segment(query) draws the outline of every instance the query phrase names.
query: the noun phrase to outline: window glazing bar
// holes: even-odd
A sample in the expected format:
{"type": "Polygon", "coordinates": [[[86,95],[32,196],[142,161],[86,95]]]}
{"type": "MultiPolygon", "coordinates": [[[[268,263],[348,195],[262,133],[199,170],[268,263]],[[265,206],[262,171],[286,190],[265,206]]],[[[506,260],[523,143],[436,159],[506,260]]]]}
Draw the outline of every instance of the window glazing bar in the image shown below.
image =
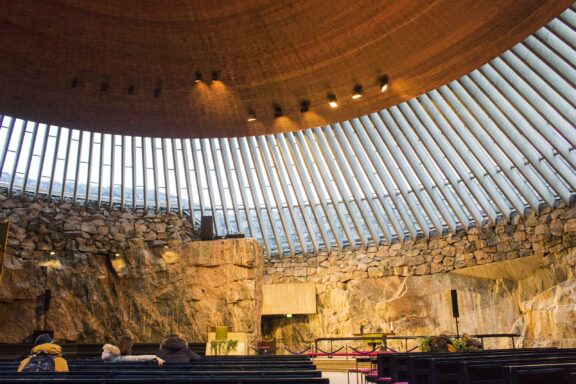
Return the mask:
{"type": "Polygon", "coordinates": [[[109,191],[109,208],[113,210],[114,198],[114,175],[116,160],[116,135],[112,134],[110,136],[111,149],[110,147],[110,179],[109,184],[110,182],[109,191]]]}
{"type": "MultiPolygon", "coordinates": [[[[495,68],[490,65],[486,65],[480,69],[480,73],[490,81],[513,107],[514,110],[522,114],[523,117],[529,121],[528,127],[535,129],[561,154],[563,158],[573,166],[576,166],[576,154],[569,142],[566,141],[566,133],[570,134],[573,130],[565,120],[559,118],[555,110],[549,105],[534,98],[535,93],[519,80],[513,80],[513,85],[500,73],[495,68]],[[567,127],[563,127],[565,123],[567,127]],[[543,110],[544,107],[547,111],[543,110]]],[[[574,138],[576,141],[576,132],[573,133],[574,138]]]]}
{"type": "MultiPolygon", "coordinates": [[[[457,81],[449,85],[449,89],[458,97],[469,112],[468,116],[471,120],[469,125],[470,131],[474,136],[488,151],[492,152],[492,156],[515,187],[528,202],[532,199],[537,202],[538,197],[527,186],[524,182],[525,179],[533,186],[549,205],[554,205],[554,195],[540,182],[534,183],[535,179],[531,170],[524,167],[524,161],[519,154],[517,149],[496,126],[494,122],[484,110],[482,105],[478,103],[473,99],[465,88],[457,81]]],[[[480,93],[476,91],[475,97],[483,97],[480,93]]]]}
{"type": "MultiPolygon", "coordinates": [[[[429,158],[422,158],[424,151],[417,147],[418,139],[414,136],[411,137],[415,140],[409,145],[406,131],[403,135],[400,125],[408,125],[405,119],[399,111],[397,107],[393,107],[385,112],[379,113],[383,116],[387,126],[389,128],[388,133],[403,154],[405,160],[416,176],[413,181],[417,183],[412,186],[414,191],[420,183],[431,199],[433,205],[429,206],[432,213],[438,212],[452,233],[456,233],[456,221],[447,207],[440,192],[444,182],[438,177],[439,180],[434,180],[433,176],[434,167],[429,158]],[[436,185],[429,180],[431,176],[436,185]],[[425,163],[428,175],[424,170],[425,163]]],[[[469,226],[467,217],[464,215],[462,216],[467,218],[460,223],[465,227],[469,226]]],[[[448,201],[449,197],[445,194],[442,196],[448,201]]],[[[408,132],[412,132],[411,129],[407,129],[408,132]]],[[[423,190],[417,189],[421,192],[423,190]]]]}
{"type": "MultiPolygon", "coordinates": [[[[400,220],[394,212],[393,208],[384,195],[389,192],[382,189],[376,178],[381,176],[378,174],[371,174],[370,165],[373,163],[367,158],[365,150],[363,150],[349,121],[345,121],[336,127],[335,132],[339,141],[343,146],[345,154],[355,170],[356,176],[361,184],[361,188],[365,191],[369,191],[368,183],[371,185],[387,217],[395,231],[398,239],[402,240],[406,237],[400,220]],[[357,157],[357,161],[352,161],[353,157],[357,157]],[[361,176],[363,171],[366,177],[361,176]]],[[[375,203],[370,204],[373,212],[384,234],[388,233],[390,237],[389,241],[391,242],[393,236],[389,229],[387,224],[379,213],[375,203]]],[[[401,220],[411,220],[406,213],[406,217],[402,216],[401,220]]],[[[379,173],[375,166],[375,173],[379,173]]],[[[394,201],[391,195],[389,195],[392,201],[394,201]]],[[[366,199],[370,202],[374,199],[366,199]]],[[[414,238],[416,235],[416,231],[414,231],[414,238]]],[[[405,228],[409,227],[404,223],[405,228]]],[[[410,228],[412,226],[410,221],[410,228]]]]}
{"type": "Polygon", "coordinates": [[[545,44],[551,49],[555,52],[563,59],[573,66],[576,66],[576,50],[570,47],[569,45],[546,26],[536,32],[534,35],[536,37],[545,44]]]}
{"type": "MultiPolygon", "coordinates": [[[[221,166],[218,157],[218,150],[216,147],[216,139],[208,139],[210,144],[211,153],[216,177],[217,185],[221,203],[225,227],[227,232],[231,232],[230,228],[231,226],[228,220],[228,206],[225,192],[224,187],[223,178],[221,172],[221,166]]],[[[220,146],[220,152],[223,152],[223,150],[220,146]]]]}
{"type": "MultiPolygon", "coordinates": [[[[318,227],[321,232],[326,249],[330,250],[332,247],[331,239],[328,232],[324,232],[324,223],[323,218],[317,211],[319,202],[325,217],[328,222],[329,228],[333,235],[336,244],[339,250],[343,250],[343,244],[336,225],[327,204],[327,200],[319,197],[326,196],[323,192],[316,172],[312,167],[309,152],[304,148],[303,152],[299,151],[298,145],[294,139],[294,133],[287,133],[285,134],[276,136],[281,144],[284,144],[284,149],[286,149],[284,138],[288,143],[289,147],[296,166],[295,168],[300,176],[301,183],[305,190],[312,211],[316,220],[318,227]],[[314,188],[316,195],[314,194],[310,185],[314,188]],[[318,196],[318,201],[317,203],[314,196],[318,196]]],[[[287,155],[290,152],[285,151],[287,155]]]]}
{"type": "MultiPolygon", "coordinates": [[[[27,188],[27,184],[29,179],[29,175],[31,163],[34,153],[34,149],[37,143],[38,131],[39,124],[35,122],[32,132],[32,138],[31,138],[29,150],[24,173],[24,177],[22,187],[22,195],[24,196],[26,192],[27,188]]],[[[1,127],[1,120],[0,125],[1,127]]]]}
{"type": "MultiPolygon", "coordinates": [[[[316,253],[320,249],[317,240],[312,221],[310,217],[304,201],[301,195],[297,190],[299,183],[303,186],[304,192],[309,203],[317,226],[324,243],[326,249],[330,250],[331,246],[329,238],[325,231],[323,222],[317,212],[318,207],[315,206],[314,197],[309,183],[303,175],[302,170],[299,166],[300,161],[296,159],[296,155],[291,155],[286,143],[285,137],[281,133],[274,136],[278,145],[277,149],[281,157],[283,163],[291,184],[294,191],[294,195],[298,203],[300,212],[306,225],[310,240],[313,248],[316,253]],[[291,159],[294,159],[294,164],[299,174],[302,174],[298,180],[291,166],[291,159]]],[[[270,142],[273,137],[269,137],[270,142]]]]}
{"type": "Polygon", "coordinates": [[[138,165],[142,166],[142,161],[137,161],[136,148],[136,137],[132,135],[131,140],[131,148],[132,170],[132,209],[134,212],[137,208],[137,181],[138,183],[137,175],[137,171],[138,165]]]}
{"type": "MultiPolygon", "coordinates": [[[[125,180],[127,163],[128,163],[126,159],[128,155],[127,151],[128,145],[128,136],[120,136],[120,149],[121,159],[120,172],[121,176],[120,179],[120,204],[121,210],[125,210],[125,180]]],[[[134,171],[133,166],[132,167],[132,171],[134,171]]]]}
{"type": "MultiPolygon", "coordinates": [[[[230,161],[228,154],[228,142],[224,139],[220,137],[219,142],[222,159],[223,168],[226,176],[229,190],[230,194],[231,202],[234,213],[237,233],[240,233],[244,230],[241,226],[241,220],[238,206],[239,205],[235,191],[240,189],[240,187],[236,188],[234,183],[235,181],[232,176],[231,169],[232,169],[230,161]]],[[[240,199],[243,200],[241,205],[245,206],[247,203],[240,194],[240,199]]],[[[235,172],[239,172],[236,169],[235,172]]]]}
{"type": "Polygon", "coordinates": [[[199,200],[199,204],[200,208],[201,216],[205,216],[205,210],[206,208],[203,196],[203,187],[200,174],[197,145],[197,139],[190,139],[189,142],[191,146],[193,164],[196,177],[196,182],[199,200]]]}
{"type": "MultiPolygon", "coordinates": [[[[79,171],[81,166],[82,150],[83,141],[85,132],[83,131],[79,131],[78,147],[77,154],[75,173],[74,179],[73,196],[73,203],[77,203],[78,192],[79,176],[79,171]]],[[[32,150],[34,147],[33,145],[32,150]]]]}
{"type": "MultiPolygon", "coordinates": [[[[238,155],[237,143],[237,139],[231,138],[226,140],[227,141],[235,171],[236,179],[237,179],[244,210],[251,236],[255,238],[257,237],[253,220],[250,211],[250,202],[246,193],[246,185],[241,169],[242,165],[238,155]]],[[[267,240],[262,233],[262,239],[264,243],[269,256],[270,254],[270,249],[267,244],[267,240]]],[[[255,194],[250,190],[251,196],[255,194]]],[[[259,215],[257,208],[255,212],[259,215]]],[[[259,224],[261,222],[258,215],[259,224]]]]}
{"type": "Polygon", "coordinates": [[[146,141],[144,137],[141,137],[141,151],[142,155],[143,173],[143,197],[144,201],[143,206],[145,212],[149,211],[148,210],[148,190],[147,192],[148,186],[148,157],[146,153],[146,141]]]}
{"type": "Polygon", "coordinates": [[[159,183],[158,172],[159,168],[157,154],[157,147],[156,138],[150,138],[152,146],[152,168],[154,184],[155,211],[158,212],[160,211],[159,192],[159,183]]]}
{"type": "Polygon", "coordinates": [[[178,139],[180,140],[183,152],[184,171],[188,200],[188,206],[190,218],[191,223],[194,225],[194,212],[193,201],[192,188],[190,177],[190,173],[192,170],[190,167],[189,160],[190,152],[189,154],[190,146],[190,139],[185,140],[183,139],[178,139]]]}
{"type": "MultiPolygon", "coordinates": [[[[272,256],[271,248],[269,241],[269,235],[262,217],[261,210],[262,205],[259,200],[258,194],[254,192],[258,189],[262,192],[259,185],[255,183],[250,167],[250,163],[248,153],[246,146],[246,138],[241,137],[233,140],[237,141],[239,150],[243,160],[243,165],[246,172],[247,180],[254,204],[254,208],[260,228],[260,232],[266,248],[268,255],[272,256]]],[[[274,232],[273,236],[276,240],[278,250],[282,249],[274,232]]],[[[270,216],[269,219],[272,230],[274,227],[270,216]]],[[[248,215],[250,214],[248,209],[248,215]]],[[[238,169],[236,164],[235,167],[238,169]]]]}
{"type": "Polygon", "coordinates": [[[10,181],[8,191],[8,195],[11,196],[13,191],[13,186],[15,181],[17,168],[21,156],[22,146],[28,123],[28,121],[23,121],[22,127],[20,131],[20,134],[18,138],[18,143],[16,148],[14,160],[11,172],[10,173],[10,181]]]}
{"type": "MultiPolygon", "coordinates": [[[[321,129],[317,128],[313,130],[323,151],[325,160],[335,178],[336,184],[342,194],[344,203],[349,213],[359,235],[363,243],[364,247],[368,247],[369,242],[364,231],[364,227],[359,221],[350,203],[346,188],[347,186],[369,232],[374,246],[380,245],[380,235],[363,204],[362,194],[357,187],[355,183],[355,178],[349,168],[349,164],[354,160],[353,157],[348,158],[348,164],[343,156],[341,146],[336,141],[333,132],[337,126],[330,126],[321,129]],[[346,182],[345,186],[340,178],[335,176],[338,174],[336,168],[339,168],[346,182]],[[329,160],[330,152],[332,153],[333,158],[329,160]]],[[[365,196],[365,199],[372,210],[375,216],[379,214],[373,209],[372,202],[369,196],[365,196]]],[[[365,194],[369,193],[369,189],[364,189],[365,194]]],[[[384,232],[382,227],[380,231],[384,232]]]]}
{"type": "MultiPolygon", "coordinates": [[[[312,158],[311,154],[314,149],[307,147],[305,138],[301,131],[297,131],[292,134],[298,140],[299,152],[303,155],[312,183],[316,186],[321,185],[319,181],[321,178],[331,201],[339,221],[339,225],[336,224],[326,201],[323,197],[327,195],[323,193],[321,188],[317,188],[317,196],[324,208],[326,218],[331,222],[331,226],[335,240],[340,250],[344,249],[343,241],[338,229],[341,228],[348,242],[350,248],[354,248],[355,244],[354,240],[350,235],[346,221],[344,217],[338,208],[338,203],[336,195],[331,187],[329,178],[324,174],[324,170],[318,163],[318,157],[312,158]],[[313,166],[316,162],[316,168],[313,166]]],[[[290,141],[292,137],[288,136],[290,141]]]]}
{"type": "MultiPolygon", "coordinates": [[[[412,239],[416,239],[418,234],[418,229],[415,224],[402,199],[403,197],[407,202],[410,196],[404,195],[404,189],[397,188],[401,192],[397,194],[397,189],[395,185],[397,181],[393,179],[398,175],[392,173],[389,169],[394,166],[388,153],[382,148],[381,141],[374,142],[371,137],[367,135],[368,129],[373,130],[373,125],[367,117],[365,115],[360,119],[352,119],[352,125],[364,150],[355,151],[359,154],[367,154],[378,176],[401,218],[412,239]]],[[[428,236],[429,228],[426,225],[420,228],[425,235],[428,236]]],[[[425,225],[424,218],[419,219],[418,216],[415,216],[418,225],[425,225]]],[[[354,137],[350,131],[349,137],[354,137]]],[[[404,239],[404,231],[402,230],[402,236],[404,239]]],[[[421,214],[418,210],[417,214],[421,214]]],[[[347,124],[344,124],[345,129],[347,124]]]]}
{"type": "Polygon", "coordinates": [[[171,211],[171,204],[170,200],[171,192],[169,180],[168,152],[167,146],[170,140],[165,138],[161,142],[161,148],[163,163],[164,174],[164,178],[166,205],[166,211],[167,213],[171,211]]]}
{"type": "MultiPolygon", "coordinates": [[[[488,218],[494,225],[497,215],[496,211],[485,199],[481,191],[479,191],[477,185],[471,181],[469,172],[462,163],[463,161],[458,155],[457,151],[451,146],[443,133],[435,123],[419,101],[415,99],[407,103],[406,108],[411,108],[411,113],[408,115],[410,120],[418,118],[418,123],[414,122],[412,125],[420,139],[439,165],[445,160],[451,167],[440,167],[456,192],[474,219],[477,226],[482,226],[484,219],[481,212],[469,195],[473,195],[488,217],[488,218]]],[[[434,114],[440,113],[435,109],[434,114]]]]}
{"type": "Polygon", "coordinates": [[[64,163],[62,181],[61,187],[60,196],[61,201],[64,201],[66,185],[66,182],[69,164],[70,153],[70,149],[72,140],[72,136],[73,132],[71,129],[68,129],[68,135],[66,143],[66,151],[64,159],[64,163]]]}
{"type": "MultiPolygon", "coordinates": [[[[266,190],[265,179],[262,173],[262,165],[259,160],[258,151],[254,143],[254,137],[239,138],[240,146],[243,155],[251,157],[252,162],[256,175],[256,180],[252,177],[252,172],[248,171],[248,178],[251,183],[252,187],[259,187],[261,195],[264,201],[264,206],[268,216],[269,222],[278,250],[279,256],[282,256],[284,245],[281,240],[281,236],[275,222],[272,210],[272,203],[266,190]],[[249,147],[245,147],[247,143],[249,147]]],[[[245,165],[250,163],[245,157],[245,165]]],[[[290,253],[293,254],[293,250],[290,246],[290,253]]],[[[260,207],[259,203],[257,206],[260,207]]]]}
{"type": "Polygon", "coordinates": [[[60,141],[62,128],[58,126],[57,128],[56,126],[57,131],[55,148],[54,153],[54,159],[52,160],[52,164],[50,176],[49,181],[49,188],[47,196],[47,199],[50,200],[52,196],[53,187],[54,181],[54,177],[57,164],[58,157],[58,153],[60,146],[60,141]]]}
{"type": "Polygon", "coordinates": [[[424,98],[428,108],[434,108],[435,104],[449,123],[445,125],[443,132],[458,152],[477,179],[482,185],[503,216],[509,219],[512,211],[508,201],[515,207],[518,212],[524,213],[524,204],[508,184],[503,180],[503,176],[497,170],[493,160],[488,156],[487,149],[482,147],[475,141],[470,133],[468,128],[461,119],[466,112],[461,104],[450,105],[438,91],[434,90],[428,94],[432,99],[424,98]],[[494,187],[495,183],[502,192],[497,191],[494,187]],[[486,174],[490,176],[491,180],[485,178],[486,174]],[[506,197],[507,201],[503,199],[506,197]]]}
{"type": "Polygon", "coordinates": [[[400,105],[391,109],[399,130],[392,132],[395,137],[396,141],[406,148],[403,152],[406,154],[411,153],[413,168],[417,170],[421,174],[420,179],[425,180],[431,196],[433,196],[433,201],[440,207],[444,207],[444,203],[441,196],[443,196],[445,200],[452,212],[445,212],[443,215],[449,214],[450,220],[445,220],[448,225],[454,225],[454,232],[456,229],[456,223],[451,215],[455,215],[463,228],[468,229],[470,222],[468,215],[464,210],[452,192],[446,186],[446,179],[454,186],[454,191],[458,191],[457,186],[458,182],[453,176],[451,168],[442,166],[448,161],[440,157],[438,153],[433,154],[426,147],[416,133],[416,129],[422,129],[421,123],[409,107],[407,103],[401,103],[400,105]],[[424,167],[429,176],[422,172],[424,167]],[[430,177],[434,184],[430,183],[430,177]]]}
{"type": "MultiPolygon", "coordinates": [[[[354,189],[353,194],[357,194],[356,201],[364,217],[366,222],[372,224],[372,219],[362,206],[362,198],[361,194],[362,192],[372,214],[378,225],[378,227],[384,238],[389,244],[392,240],[392,235],[378,208],[375,200],[371,195],[370,188],[362,170],[358,163],[358,160],[352,150],[343,132],[341,125],[337,123],[332,126],[331,129],[323,128],[328,141],[333,149],[332,150],[336,155],[338,161],[351,189],[354,189]],[[354,178],[358,183],[360,188],[360,192],[354,183],[354,178]],[[351,172],[347,169],[349,165],[351,172]]],[[[377,229],[374,228],[373,242],[377,246],[380,242],[380,236],[377,229]]]]}
{"type": "MultiPolygon", "coordinates": [[[[410,211],[422,229],[424,236],[428,237],[431,229],[423,215],[420,207],[416,204],[416,200],[420,201],[420,196],[415,190],[419,188],[417,182],[413,188],[409,180],[402,177],[401,172],[404,166],[401,161],[401,156],[398,150],[394,146],[395,144],[388,138],[387,143],[381,133],[387,130],[381,117],[375,113],[370,115],[361,117],[361,121],[372,142],[387,167],[389,173],[408,206],[410,211]],[[398,170],[395,165],[397,163],[398,170]],[[412,187],[412,191],[408,189],[412,187]],[[367,127],[373,127],[372,129],[367,127]]],[[[442,232],[443,228],[437,217],[433,216],[435,220],[431,223],[438,231],[442,232]]],[[[426,210],[426,205],[420,202],[421,206],[426,210]]]]}
{"type": "Polygon", "coordinates": [[[523,42],[518,45],[518,49],[534,55],[543,66],[547,66],[551,70],[552,70],[560,76],[566,81],[570,83],[569,87],[573,87],[576,86],[576,71],[573,66],[576,65],[576,61],[575,59],[573,65],[571,65],[555,51],[543,43],[535,34],[534,36],[530,36],[523,42]]]}
{"type": "MultiPolygon", "coordinates": [[[[279,178],[279,183],[282,189],[294,228],[302,249],[302,254],[307,254],[308,245],[303,235],[303,230],[300,226],[295,206],[297,205],[301,213],[306,229],[308,232],[310,241],[313,243],[313,249],[318,251],[318,247],[313,230],[311,232],[311,226],[308,215],[302,211],[303,203],[302,205],[299,198],[295,203],[294,200],[294,196],[298,197],[297,193],[292,194],[291,191],[294,191],[294,184],[292,184],[292,190],[284,173],[282,170],[288,172],[287,165],[283,163],[279,150],[280,143],[271,135],[267,135],[266,138],[268,148],[279,178]]],[[[271,168],[271,164],[266,166],[271,168]]],[[[270,183],[274,185],[275,181],[270,183]]]]}
{"type": "MultiPolygon", "coordinates": [[[[91,179],[92,171],[93,150],[94,142],[94,134],[91,132],[87,132],[88,136],[89,145],[88,146],[88,156],[87,173],[86,186],[85,201],[85,205],[88,205],[90,198],[91,179]]],[[[45,152],[46,141],[45,141],[43,146],[41,163],[42,165],[42,160],[44,156],[45,152]]],[[[46,125],[47,132],[46,130],[46,135],[45,139],[47,141],[49,131],[46,125]]]]}
{"type": "Polygon", "coordinates": [[[219,218],[217,214],[217,205],[215,201],[215,194],[218,193],[214,187],[212,182],[210,164],[208,153],[209,152],[206,146],[206,139],[199,139],[203,161],[204,169],[204,173],[206,178],[208,190],[208,195],[210,203],[210,210],[213,217],[213,224],[215,231],[216,236],[220,236],[219,230],[220,226],[218,222],[219,218]]]}
{"type": "MultiPolygon", "coordinates": [[[[295,255],[295,248],[292,239],[292,232],[288,223],[288,221],[284,213],[282,200],[277,186],[279,182],[273,171],[274,165],[271,161],[268,146],[263,136],[256,137],[260,154],[261,160],[258,165],[262,166],[262,161],[264,166],[263,168],[265,175],[260,171],[259,173],[261,178],[267,177],[272,191],[272,196],[275,201],[278,212],[291,255],[295,255]]],[[[254,154],[256,149],[253,143],[254,137],[249,142],[254,154]]],[[[298,233],[297,235],[303,249],[305,247],[301,240],[301,235],[298,233]]],[[[297,225],[297,222],[293,221],[294,225],[294,229],[297,225]]],[[[288,198],[285,194],[286,202],[288,205],[288,198]]],[[[278,174],[280,173],[277,167],[276,169],[278,174]]],[[[263,181],[260,185],[266,185],[263,181]]]]}
{"type": "Polygon", "coordinates": [[[556,110],[567,120],[572,124],[576,126],[576,108],[561,95],[552,88],[536,73],[531,70],[515,56],[512,52],[508,51],[503,54],[494,60],[495,65],[500,65],[500,63],[505,63],[511,69],[517,73],[522,75],[521,77],[537,92],[545,99],[547,103],[553,105],[556,110]]]}
{"type": "Polygon", "coordinates": [[[7,128],[7,132],[2,151],[0,163],[0,175],[4,172],[4,168],[5,162],[7,155],[10,141],[12,140],[12,137],[16,120],[15,118],[11,118],[9,125],[7,128]]]}
{"type": "Polygon", "coordinates": [[[184,216],[183,215],[182,203],[181,190],[180,169],[178,152],[177,147],[178,140],[174,138],[171,141],[172,153],[174,168],[175,182],[176,186],[177,204],[177,210],[180,217],[184,216]]]}
{"type": "MultiPolygon", "coordinates": [[[[562,162],[556,156],[552,148],[523,117],[520,113],[513,109],[504,97],[493,88],[487,79],[475,72],[468,77],[464,77],[463,81],[468,89],[475,89],[482,88],[485,96],[479,94],[478,98],[483,104],[494,120],[499,122],[499,127],[506,135],[519,149],[522,154],[538,172],[562,198],[567,203],[570,199],[570,192],[560,181],[557,174],[552,173],[548,167],[543,166],[541,160],[542,156],[572,187],[576,186],[576,175],[562,162]]],[[[540,184],[539,180],[532,181],[540,184]]]]}

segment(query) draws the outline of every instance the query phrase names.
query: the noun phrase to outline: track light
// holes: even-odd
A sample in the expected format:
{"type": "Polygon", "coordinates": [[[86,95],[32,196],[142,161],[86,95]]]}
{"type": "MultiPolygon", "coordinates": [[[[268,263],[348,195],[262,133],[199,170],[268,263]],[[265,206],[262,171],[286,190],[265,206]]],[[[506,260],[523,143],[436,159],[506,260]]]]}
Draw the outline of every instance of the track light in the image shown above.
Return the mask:
{"type": "Polygon", "coordinates": [[[363,95],[363,89],[362,85],[358,84],[356,84],[353,88],[352,100],[353,99],[358,99],[362,97],[363,95]]]}
{"type": "Polygon", "coordinates": [[[202,81],[202,73],[198,71],[196,71],[195,74],[195,83],[198,83],[202,81]]]}
{"type": "Polygon", "coordinates": [[[279,117],[283,116],[283,114],[282,107],[278,104],[276,104],[273,106],[274,110],[274,116],[275,118],[279,118],[279,117]]]}
{"type": "Polygon", "coordinates": [[[330,107],[335,108],[337,108],[338,107],[337,98],[335,94],[333,93],[328,93],[327,97],[330,107]]]}
{"type": "Polygon", "coordinates": [[[389,81],[389,79],[387,75],[382,75],[384,76],[379,77],[380,89],[382,93],[386,91],[388,87],[389,81]]]}
{"type": "Polygon", "coordinates": [[[308,100],[302,100],[300,103],[300,112],[303,113],[308,112],[310,107],[310,101],[308,100]]]}
{"type": "Polygon", "coordinates": [[[255,111],[251,110],[248,111],[248,116],[247,121],[250,122],[256,121],[256,115],[255,111]]]}
{"type": "Polygon", "coordinates": [[[216,71],[212,71],[211,73],[211,77],[212,81],[218,81],[219,79],[219,73],[216,71]]]}

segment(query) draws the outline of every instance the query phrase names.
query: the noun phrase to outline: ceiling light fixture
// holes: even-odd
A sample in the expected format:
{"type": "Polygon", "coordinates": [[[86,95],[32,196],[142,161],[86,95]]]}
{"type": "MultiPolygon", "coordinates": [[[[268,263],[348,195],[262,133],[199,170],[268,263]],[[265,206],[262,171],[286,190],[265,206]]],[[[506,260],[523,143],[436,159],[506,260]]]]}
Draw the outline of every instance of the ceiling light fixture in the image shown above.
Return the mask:
{"type": "Polygon", "coordinates": [[[308,100],[302,100],[300,103],[300,112],[303,113],[308,112],[310,108],[310,101],[308,100]]]}
{"type": "Polygon", "coordinates": [[[283,115],[282,107],[278,104],[276,104],[273,106],[274,110],[274,117],[277,118],[282,117],[283,115]]]}
{"type": "Polygon", "coordinates": [[[155,98],[159,98],[161,94],[161,89],[160,87],[156,87],[154,90],[153,94],[155,98]]]}
{"type": "Polygon", "coordinates": [[[358,84],[356,84],[353,88],[352,100],[353,99],[358,99],[362,97],[363,95],[363,89],[362,85],[358,84]]]}
{"type": "Polygon", "coordinates": [[[380,91],[383,93],[387,90],[389,82],[389,79],[387,75],[382,75],[384,76],[380,76],[378,80],[379,80],[380,86],[380,91]]]}
{"type": "Polygon", "coordinates": [[[211,73],[211,77],[212,81],[218,81],[219,79],[219,73],[216,71],[212,71],[211,73]]]}
{"type": "Polygon", "coordinates": [[[200,83],[202,80],[202,73],[198,71],[196,71],[195,74],[195,83],[200,83]]]}
{"type": "Polygon", "coordinates": [[[248,116],[247,121],[250,122],[256,121],[256,115],[255,111],[251,110],[248,111],[248,116]]]}
{"type": "Polygon", "coordinates": [[[328,92],[327,97],[330,107],[335,108],[337,108],[338,107],[337,98],[335,94],[333,93],[329,93],[328,92]]]}

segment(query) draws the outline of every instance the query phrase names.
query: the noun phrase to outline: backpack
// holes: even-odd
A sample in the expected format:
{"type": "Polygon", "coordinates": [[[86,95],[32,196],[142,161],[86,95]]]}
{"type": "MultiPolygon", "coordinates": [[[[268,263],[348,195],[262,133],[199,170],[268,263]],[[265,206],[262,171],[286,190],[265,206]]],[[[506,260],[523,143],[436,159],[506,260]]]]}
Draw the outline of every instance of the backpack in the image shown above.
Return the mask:
{"type": "Polygon", "coordinates": [[[55,364],[54,357],[50,354],[43,352],[39,352],[41,353],[31,355],[29,361],[26,365],[22,370],[22,372],[55,372],[55,364]]]}

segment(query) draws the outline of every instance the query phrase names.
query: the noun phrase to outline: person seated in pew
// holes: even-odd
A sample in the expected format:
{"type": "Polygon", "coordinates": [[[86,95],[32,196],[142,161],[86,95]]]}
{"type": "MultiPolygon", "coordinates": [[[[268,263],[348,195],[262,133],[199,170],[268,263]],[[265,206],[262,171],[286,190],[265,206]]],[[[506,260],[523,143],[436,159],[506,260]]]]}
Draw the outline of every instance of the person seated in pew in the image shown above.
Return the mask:
{"type": "Polygon", "coordinates": [[[18,368],[18,372],[68,372],[69,370],[67,362],[62,356],[62,347],[53,343],[53,339],[47,334],[41,334],[35,339],[34,346],[31,351],[31,355],[22,360],[18,368]]]}
{"type": "Polygon", "coordinates": [[[483,350],[483,346],[482,342],[478,339],[472,337],[466,333],[465,332],[462,336],[462,341],[466,347],[466,350],[469,351],[473,352],[477,351],[481,351],[483,350]]]}
{"type": "Polygon", "coordinates": [[[166,363],[188,363],[188,362],[201,360],[201,356],[193,352],[188,346],[187,341],[183,338],[176,334],[170,334],[161,342],[160,349],[157,355],[166,361],[166,363]]]}
{"type": "Polygon", "coordinates": [[[164,360],[155,355],[132,355],[133,339],[129,336],[121,336],[118,341],[118,346],[110,344],[106,344],[103,346],[103,350],[101,358],[105,362],[140,362],[153,361],[160,366],[164,364],[164,360]]]}

